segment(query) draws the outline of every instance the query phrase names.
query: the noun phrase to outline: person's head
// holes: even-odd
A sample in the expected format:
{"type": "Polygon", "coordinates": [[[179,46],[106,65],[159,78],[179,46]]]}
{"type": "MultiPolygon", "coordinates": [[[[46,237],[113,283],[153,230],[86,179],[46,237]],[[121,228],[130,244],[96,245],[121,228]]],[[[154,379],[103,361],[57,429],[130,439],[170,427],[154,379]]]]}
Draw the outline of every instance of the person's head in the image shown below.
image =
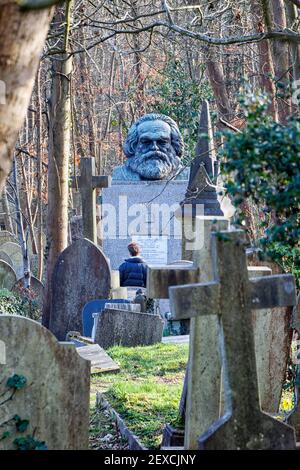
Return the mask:
{"type": "Polygon", "coordinates": [[[153,113],[144,115],[133,124],[129,130],[123,148],[127,161],[128,167],[134,172],[139,174],[143,179],[154,180],[164,179],[176,172],[179,167],[181,158],[183,153],[183,140],[177,125],[170,117],[160,114],[153,113]]]}
{"type": "Polygon", "coordinates": [[[128,245],[128,250],[131,256],[138,256],[141,252],[139,245],[135,242],[133,242],[128,245]]]}

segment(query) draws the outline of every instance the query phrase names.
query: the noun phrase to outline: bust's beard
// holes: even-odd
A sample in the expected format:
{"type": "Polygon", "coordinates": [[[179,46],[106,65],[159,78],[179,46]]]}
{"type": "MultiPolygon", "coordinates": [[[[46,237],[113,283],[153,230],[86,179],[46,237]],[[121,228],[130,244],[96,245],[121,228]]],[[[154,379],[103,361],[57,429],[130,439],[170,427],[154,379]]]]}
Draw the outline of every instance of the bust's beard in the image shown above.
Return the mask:
{"type": "Polygon", "coordinates": [[[166,179],[172,176],[178,169],[180,165],[180,159],[176,156],[173,150],[169,154],[159,151],[152,151],[142,155],[135,155],[129,158],[126,163],[127,167],[131,169],[134,172],[139,174],[142,179],[151,180],[157,180],[166,179]]]}

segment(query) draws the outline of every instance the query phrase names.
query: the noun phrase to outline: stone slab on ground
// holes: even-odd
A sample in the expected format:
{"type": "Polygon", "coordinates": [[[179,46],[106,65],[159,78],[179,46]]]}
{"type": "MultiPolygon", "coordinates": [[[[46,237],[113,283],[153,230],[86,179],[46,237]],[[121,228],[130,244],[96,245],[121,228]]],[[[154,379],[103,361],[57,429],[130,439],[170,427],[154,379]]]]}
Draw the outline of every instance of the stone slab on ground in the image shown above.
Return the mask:
{"type": "Polygon", "coordinates": [[[91,373],[119,372],[120,368],[118,365],[97,343],[93,345],[84,345],[81,347],[77,347],[76,349],[79,355],[83,358],[91,362],[91,373]]]}

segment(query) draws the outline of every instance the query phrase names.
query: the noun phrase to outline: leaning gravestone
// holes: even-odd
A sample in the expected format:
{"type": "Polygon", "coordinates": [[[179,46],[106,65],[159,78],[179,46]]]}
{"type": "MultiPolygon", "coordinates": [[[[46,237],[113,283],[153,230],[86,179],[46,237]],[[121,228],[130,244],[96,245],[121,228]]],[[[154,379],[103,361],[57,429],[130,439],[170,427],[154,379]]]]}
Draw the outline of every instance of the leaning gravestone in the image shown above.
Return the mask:
{"type": "Polygon", "coordinates": [[[16,438],[21,443],[21,437],[31,444],[39,442],[42,448],[46,447],[50,450],[79,450],[88,448],[89,408],[90,363],[80,357],[71,343],[59,344],[51,332],[34,321],[20,316],[2,315],[0,319],[0,343],[5,345],[6,363],[1,365],[1,374],[0,393],[1,397],[0,414],[1,435],[7,437],[0,439],[0,450],[18,449],[16,438]]]}
{"type": "Polygon", "coordinates": [[[52,302],[49,328],[59,340],[65,340],[66,334],[70,331],[78,331],[83,334],[82,315],[82,310],[85,304],[91,300],[98,299],[109,298],[111,287],[111,278],[109,262],[108,260],[99,248],[87,239],[79,239],[61,253],[55,266],[52,278],[52,302]]]}
{"type": "Polygon", "coordinates": [[[11,266],[6,262],[2,260],[0,260],[0,289],[4,289],[5,288],[9,290],[11,290],[15,284],[17,280],[16,274],[11,266]]]}
{"type": "Polygon", "coordinates": [[[163,324],[161,317],[157,315],[127,310],[140,305],[126,304],[122,310],[118,305],[118,308],[106,308],[99,316],[96,329],[95,338],[95,343],[99,344],[102,348],[107,349],[115,345],[120,345],[130,347],[151,345],[160,342],[162,338],[163,324]]]}
{"type": "Polygon", "coordinates": [[[24,267],[22,251],[21,247],[17,243],[9,242],[5,242],[1,247],[1,251],[5,252],[10,258],[12,261],[14,270],[15,270],[17,276],[17,280],[24,276],[24,267]]]}

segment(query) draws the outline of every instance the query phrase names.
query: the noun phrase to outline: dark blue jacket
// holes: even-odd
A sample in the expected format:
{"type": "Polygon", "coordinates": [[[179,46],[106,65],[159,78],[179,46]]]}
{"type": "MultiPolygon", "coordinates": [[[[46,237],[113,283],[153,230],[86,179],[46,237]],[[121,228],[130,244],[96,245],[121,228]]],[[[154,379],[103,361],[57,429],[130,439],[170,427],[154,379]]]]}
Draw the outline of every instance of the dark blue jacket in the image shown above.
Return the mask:
{"type": "Polygon", "coordinates": [[[142,258],[138,257],[132,257],[125,260],[125,262],[121,264],[119,268],[120,276],[120,286],[122,287],[133,286],[146,287],[147,271],[147,266],[145,262],[142,258]]]}

